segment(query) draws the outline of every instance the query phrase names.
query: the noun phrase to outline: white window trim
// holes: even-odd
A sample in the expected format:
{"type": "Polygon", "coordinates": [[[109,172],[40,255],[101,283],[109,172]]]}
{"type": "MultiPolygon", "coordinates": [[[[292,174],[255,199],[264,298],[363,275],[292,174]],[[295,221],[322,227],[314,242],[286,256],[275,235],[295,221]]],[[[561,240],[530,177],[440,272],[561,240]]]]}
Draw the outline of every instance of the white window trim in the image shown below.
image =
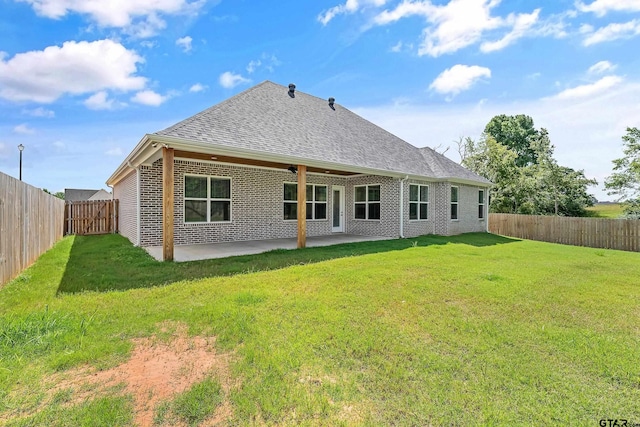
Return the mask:
{"type": "Polygon", "coordinates": [[[423,184],[409,183],[409,221],[414,222],[423,221],[429,221],[429,205],[430,201],[429,200],[431,196],[429,186],[428,184],[423,184]],[[417,213],[419,217],[415,219],[411,219],[411,209],[410,207],[412,203],[418,204],[418,209],[417,213]],[[411,186],[418,186],[418,201],[411,201],[411,186]],[[420,207],[421,203],[427,205],[427,218],[423,219],[420,218],[420,207]],[[427,187],[427,193],[428,197],[426,202],[420,201],[421,187],[427,187]]]}
{"type": "Polygon", "coordinates": [[[482,207],[482,217],[479,217],[479,221],[484,221],[486,217],[485,207],[486,203],[485,201],[486,199],[486,191],[483,189],[479,189],[478,191],[483,193],[482,203],[479,202],[478,205],[479,208],[482,207]]]}
{"type": "MultiPolygon", "coordinates": [[[[283,200],[282,202],[284,208],[284,203],[293,203],[297,204],[297,182],[288,182],[284,181],[282,187],[283,200]],[[287,184],[296,185],[296,200],[284,200],[284,185],[287,184]]],[[[328,209],[329,211],[329,186],[326,184],[318,184],[308,183],[305,185],[313,187],[313,194],[315,199],[315,187],[318,186],[322,187],[326,187],[327,191],[327,200],[323,202],[311,201],[307,200],[306,203],[312,203],[312,217],[315,217],[315,203],[322,203],[326,205],[326,218],[322,219],[306,219],[306,221],[316,222],[329,221],[328,209]]],[[[293,222],[298,220],[296,219],[285,219],[281,219],[286,222],[293,222]]]]}
{"type": "Polygon", "coordinates": [[[365,221],[380,222],[382,217],[382,185],[378,183],[373,183],[371,184],[354,185],[353,190],[353,202],[354,206],[353,213],[353,220],[358,221],[365,221]],[[368,186],[380,186],[380,201],[368,201],[368,186]],[[369,219],[369,203],[380,203],[380,219],[369,219]],[[357,203],[355,195],[357,187],[366,187],[366,202],[361,201],[357,203]],[[365,214],[366,218],[355,218],[355,205],[359,203],[365,203],[365,214]]]}
{"type": "Polygon", "coordinates": [[[452,186],[451,185],[449,194],[450,198],[450,207],[449,211],[450,221],[459,221],[460,213],[459,208],[460,190],[459,186],[452,186]],[[458,189],[457,190],[457,201],[455,201],[455,202],[451,200],[451,189],[453,189],[454,188],[458,189]],[[451,206],[455,204],[457,206],[456,210],[456,214],[457,218],[451,218],[451,206]]]}
{"type": "Polygon", "coordinates": [[[183,210],[182,214],[183,224],[186,225],[221,224],[229,224],[233,222],[233,205],[232,201],[233,191],[233,182],[232,177],[226,176],[220,176],[186,173],[183,177],[183,210]],[[187,200],[207,201],[207,221],[198,222],[192,221],[186,221],[185,214],[185,205],[187,200]],[[186,181],[186,177],[192,177],[207,178],[207,198],[201,198],[187,197],[185,189],[186,181]],[[229,214],[230,218],[228,221],[211,221],[211,201],[229,201],[230,205],[230,210],[229,214]],[[225,179],[229,181],[230,189],[230,196],[228,199],[214,198],[210,198],[211,184],[211,178],[218,179],[225,179]]]}

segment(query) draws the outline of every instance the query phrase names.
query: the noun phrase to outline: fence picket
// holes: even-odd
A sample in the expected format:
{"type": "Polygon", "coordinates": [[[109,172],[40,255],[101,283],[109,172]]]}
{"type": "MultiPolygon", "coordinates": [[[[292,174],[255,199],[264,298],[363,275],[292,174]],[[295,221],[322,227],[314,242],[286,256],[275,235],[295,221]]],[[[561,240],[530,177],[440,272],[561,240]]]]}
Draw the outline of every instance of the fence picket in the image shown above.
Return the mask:
{"type": "Polygon", "coordinates": [[[17,276],[22,271],[29,266],[44,252],[53,246],[63,236],[65,204],[62,200],[44,192],[42,189],[34,187],[0,172],[0,286],[17,276]]]}
{"type": "Polygon", "coordinates": [[[491,233],[520,238],[580,246],[585,246],[597,248],[606,248],[640,252],[640,220],[611,219],[595,218],[580,218],[506,214],[499,214],[491,213],[489,217],[489,229],[491,233]]]}
{"type": "Polygon", "coordinates": [[[65,219],[64,221],[67,226],[65,230],[65,234],[89,235],[114,233],[118,232],[117,215],[118,200],[104,200],[102,201],[87,201],[67,202],[65,212],[65,219]],[[115,220],[111,219],[115,216],[115,220]]]}

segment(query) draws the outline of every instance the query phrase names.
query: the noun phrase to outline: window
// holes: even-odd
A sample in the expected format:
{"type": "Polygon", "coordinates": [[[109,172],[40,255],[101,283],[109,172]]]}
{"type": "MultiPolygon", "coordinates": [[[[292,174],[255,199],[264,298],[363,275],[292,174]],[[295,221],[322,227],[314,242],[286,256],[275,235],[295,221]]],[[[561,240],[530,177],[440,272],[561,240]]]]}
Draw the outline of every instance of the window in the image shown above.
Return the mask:
{"type": "Polygon", "coordinates": [[[355,193],[354,214],[355,219],[379,220],[381,207],[380,200],[380,185],[367,185],[363,186],[354,186],[355,193]]]}
{"type": "Polygon", "coordinates": [[[409,212],[410,220],[428,220],[429,187],[426,185],[411,184],[409,188],[409,212]]]}
{"type": "Polygon", "coordinates": [[[451,214],[450,218],[453,220],[457,220],[458,218],[458,187],[456,186],[452,186],[451,189],[451,195],[450,199],[451,203],[451,214]]]}
{"type": "MultiPolygon", "coordinates": [[[[327,186],[323,185],[308,184],[306,187],[306,197],[307,201],[306,206],[306,219],[311,220],[327,220],[327,186]]],[[[297,184],[291,183],[284,183],[284,220],[293,220],[297,219],[297,184]]]]}
{"type": "Polygon", "coordinates": [[[189,223],[196,222],[231,222],[231,178],[199,176],[190,176],[186,175],[184,182],[184,221],[189,223]]]}
{"type": "Polygon", "coordinates": [[[485,198],[485,191],[483,190],[479,190],[478,195],[478,218],[480,219],[484,219],[485,198]]]}

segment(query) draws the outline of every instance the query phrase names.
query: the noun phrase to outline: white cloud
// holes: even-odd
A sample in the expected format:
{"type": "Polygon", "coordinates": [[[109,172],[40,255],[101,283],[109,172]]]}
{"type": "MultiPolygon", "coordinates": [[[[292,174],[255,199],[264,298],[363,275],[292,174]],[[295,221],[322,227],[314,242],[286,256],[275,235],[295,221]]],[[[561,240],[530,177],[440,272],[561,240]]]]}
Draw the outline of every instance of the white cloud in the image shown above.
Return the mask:
{"type": "Polygon", "coordinates": [[[142,47],[150,49],[155,47],[158,45],[156,41],[143,40],[145,41],[141,41],[140,44],[142,47]]]}
{"type": "Polygon", "coordinates": [[[345,3],[331,8],[320,14],[317,18],[322,25],[326,25],[335,17],[341,14],[350,14],[354,13],[360,9],[369,6],[378,7],[383,6],[386,2],[386,0],[346,0],[345,3]]]}
{"type": "Polygon", "coordinates": [[[158,106],[165,102],[165,101],[169,99],[168,95],[164,96],[157,93],[151,90],[145,90],[136,93],[131,99],[131,101],[137,103],[150,106],[158,106]]]}
{"type": "Polygon", "coordinates": [[[14,127],[13,132],[20,134],[29,135],[34,134],[35,130],[31,128],[25,123],[24,123],[14,127]]]}
{"type": "Polygon", "coordinates": [[[631,38],[640,34],[640,20],[636,19],[625,23],[613,23],[599,29],[594,32],[590,32],[588,31],[594,27],[589,28],[584,26],[581,28],[581,32],[587,36],[583,41],[583,46],[589,46],[594,44],[626,38],[631,38]]]}
{"type": "Polygon", "coordinates": [[[420,16],[426,19],[428,25],[423,31],[423,39],[418,51],[418,55],[429,55],[435,57],[456,51],[479,42],[487,32],[491,32],[505,27],[510,31],[500,39],[493,42],[486,42],[481,46],[484,52],[499,50],[511,44],[518,39],[531,33],[540,35],[559,34],[558,23],[551,26],[547,24],[538,30],[533,28],[538,21],[539,9],[535,10],[531,13],[511,14],[506,17],[492,16],[492,10],[499,4],[501,0],[452,0],[442,5],[433,4],[431,0],[405,0],[392,10],[386,10],[380,13],[374,18],[373,23],[377,25],[386,25],[411,16],[420,16]]]}
{"type": "Polygon", "coordinates": [[[223,88],[230,89],[240,84],[247,84],[251,82],[251,80],[243,77],[241,75],[237,74],[228,71],[221,74],[219,78],[219,83],[223,88]]]}
{"type": "Polygon", "coordinates": [[[64,142],[60,141],[55,141],[51,144],[56,148],[57,151],[62,151],[66,148],[66,144],[64,142]]]}
{"type": "Polygon", "coordinates": [[[113,99],[109,99],[106,91],[99,91],[85,100],[83,103],[87,108],[94,110],[112,110],[115,106],[113,99]]]}
{"type": "Polygon", "coordinates": [[[263,63],[259,60],[251,60],[247,66],[246,69],[249,74],[251,74],[263,63]]]}
{"type": "Polygon", "coordinates": [[[206,2],[205,0],[200,0],[189,2],[185,0],[111,0],[107,2],[103,0],[18,0],[30,4],[38,15],[54,19],[59,19],[70,13],[76,13],[87,16],[101,27],[126,29],[129,34],[134,34],[140,37],[149,37],[166,26],[160,15],[187,15],[197,13],[206,2]]]}
{"type": "Polygon", "coordinates": [[[105,154],[109,156],[113,156],[120,157],[124,155],[123,150],[119,147],[115,147],[106,151],[105,154]]]}
{"type": "Polygon", "coordinates": [[[594,31],[594,27],[592,25],[586,24],[582,24],[579,29],[579,33],[582,34],[589,34],[593,32],[594,31]]]}
{"type": "Polygon", "coordinates": [[[65,94],[78,95],[108,89],[126,91],[142,89],[146,83],[146,78],[135,75],[138,63],[145,62],[135,51],[129,50],[119,43],[107,39],[91,42],[65,42],[62,47],[50,46],[41,51],[32,51],[18,54],[6,61],[0,55],[0,97],[12,101],[32,101],[42,103],[51,103],[65,94]]]}
{"type": "Polygon", "coordinates": [[[403,44],[400,40],[398,43],[390,48],[390,51],[396,53],[400,52],[402,50],[403,44]]]}
{"type": "Polygon", "coordinates": [[[189,92],[194,93],[202,92],[203,91],[207,89],[207,86],[203,85],[199,83],[196,83],[189,88],[189,92]]]}
{"type": "Polygon", "coordinates": [[[593,96],[606,91],[621,83],[624,80],[618,76],[613,75],[603,77],[599,80],[593,83],[582,85],[572,88],[567,89],[552,97],[553,99],[564,100],[582,98],[593,96]]]}
{"type": "Polygon", "coordinates": [[[273,72],[276,67],[282,64],[280,60],[273,54],[263,53],[259,59],[250,61],[245,70],[250,74],[251,74],[257,71],[261,68],[268,70],[269,72],[273,72]]]}
{"type": "Polygon", "coordinates": [[[640,1],[636,0],[594,0],[591,4],[586,4],[579,0],[576,4],[577,9],[582,12],[591,12],[598,16],[603,16],[611,11],[618,12],[636,12],[640,11],[640,1]]]}
{"type": "Polygon", "coordinates": [[[614,71],[616,67],[617,66],[608,61],[599,61],[599,62],[595,64],[588,69],[588,74],[595,75],[602,74],[610,71],[614,71]]]}
{"type": "Polygon", "coordinates": [[[503,49],[526,35],[538,20],[540,9],[537,9],[530,14],[509,15],[508,20],[512,26],[512,30],[499,40],[492,42],[483,42],[480,48],[483,53],[491,52],[503,49]]]}
{"type": "Polygon", "coordinates": [[[152,37],[156,35],[166,28],[167,25],[165,21],[156,14],[150,14],[145,18],[135,22],[123,28],[123,32],[135,38],[142,39],[152,37]]]}
{"type": "Polygon", "coordinates": [[[177,45],[182,48],[184,52],[188,52],[192,50],[192,43],[193,39],[189,36],[185,36],[176,40],[176,45],[177,45]]]}
{"type": "Polygon", "coordinates": [[[429,88],[441,94],[446,94],[455,95],[468,89],[482,78],[491,78],[491,71],[489,68],[477,66],[470,66],[458,64],[442,72],[431,84],[429,88]]]}
{"type": "Polygon", "coordinates": [[[51,118],[55,117],[55,112],[51,110],[46,109],[42,107],[38,107],[34,109],[24,109],[22,110],[22,114],[24,114],[29,115],[34,117],[51,118]]]}

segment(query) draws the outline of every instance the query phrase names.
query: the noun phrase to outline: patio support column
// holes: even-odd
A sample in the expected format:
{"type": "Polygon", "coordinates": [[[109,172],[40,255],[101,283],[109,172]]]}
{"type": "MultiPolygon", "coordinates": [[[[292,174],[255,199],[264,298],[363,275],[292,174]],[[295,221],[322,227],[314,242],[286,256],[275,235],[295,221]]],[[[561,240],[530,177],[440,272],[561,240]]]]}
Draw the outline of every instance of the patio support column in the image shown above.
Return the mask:
{"type": "Polygon", "coordinates": [[[174,148],[163,147],[162,151],[163,161],[163,238],[163,261],[174,261],[174,148]]]}
{"type": "Polygon", "coordinates": [[[298,227],[297,234],[297,247],[302,248],[306,247],[306,170],[306,165],[297,165],[297,172],[297,223],[298,227]]]}

